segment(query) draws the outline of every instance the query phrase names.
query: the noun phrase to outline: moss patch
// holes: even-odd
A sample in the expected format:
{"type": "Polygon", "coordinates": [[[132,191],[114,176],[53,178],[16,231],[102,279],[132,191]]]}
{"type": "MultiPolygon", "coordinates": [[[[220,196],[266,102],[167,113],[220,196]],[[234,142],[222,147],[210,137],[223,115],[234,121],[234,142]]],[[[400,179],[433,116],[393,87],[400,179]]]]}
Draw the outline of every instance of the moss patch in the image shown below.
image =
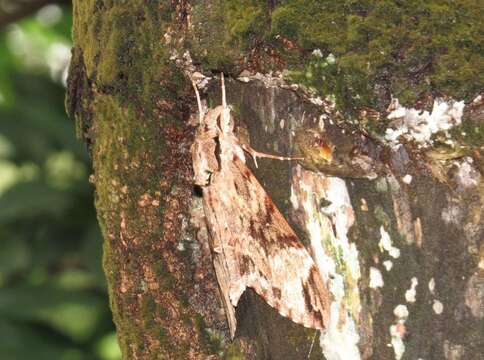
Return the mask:
{"type": "Polygon", "coordinates": [[[190,43],[192,54],[196,60],[200,63],[204,71],[216,70],[223,70],[229,73],[234,63],[240,55],[240,50],[232,40],[227,30],[227,26],[225,20],[223,3],[220,1],[213,1],[202,2],[194,5],[192,10],[194,27],[193,38],[190,43]]]}
{"type": "Polygon", "coordinates": [[[456,139],[461,143],[467,145],[471,147],[480,147],[484,142],[484,124],[482,121],[481,123],[470,121],[464,121],[460,126],[454,127],[451,131],[452,137],[456,139]]]}
{"type": "Polygon", "coordinates": [[[404,105],[413,105],[418,100],[430,94],[435,96],[448,95],[458,99],[472,99],[484,86],[484,81],[480,75],[483,71],[481,14],[478,2],[467,0],[452,1],[420,0],[401,2],[389,0],[375,2],[367,1],[353,1],[285,0],[270,8],[268,1],[256,0],[242,2],[233,0],[209,0],[194,6],[195,42],[198,58],[203,65],[211,69],[224,69],[261,47],[261,43],[276,47],[292,73],[292,79],[313,88],[322,96],[333,95],[340,109],[351,113],[364,106],[383,108],[388,105],[391,96],[398,97],[404,105]],[[321,56],[311,55],[318,48],[321,56]],[[328,65],[328,56],[334,60],[328,65]]]}
{"type": "Polygon", "coordinates": [[[242,2],[237,0],[224,0],[224,17],[229,35],[239,46],[246,49],[250,47],[254,41],[269,30],[270,22],[268,1],[264,0],[251,0],[242,2]]]}
{"type": "Polygon", "coordinates": [[[312,58],[298,75],[307,77],[305,82],[326,94],[333,93],[342,107],[376,104],[383,86],[386,96],[392,94],[401,99],[402,103],[412,104],[424,93],[445,94],[461,99],[473,96],[484,84],[478,77],[483,68],[480,40],[480,12],[477,2],[470,1],[442,2],[437,0],[404,2],[388,1],[373,2],[292,0],[286,2],[275,10],[272,17],[272,32],[296,41],[305,50],[320,49],[323,56],[319,58],[312,58]],[[330,53],[335,56],[335,67],[322,66],[330,53]]]}
{"type": "Polygon", "coordinates": [[[173,90],[169,87],[164,87],[160,85],[173,76],[178,76],[178,72],[173,71],[169,58],[169,50],[163,43],[163,24],[171,19],[173,10],[172,5],[167,3],[162,5],[152,2],[147,6],[145,1],[137,0],[128,3],[96,0],[74,1],[74,41],[78,44],[87,44],[83,48],[83,55],[88,78],[95,83],[98,89],[106,93],[117,94],[124,103],[135,103],[146,111],[154,109],[153,99],[155,94],[169,98],[174,98],[173,90]],[[133,11],[134,7],[139,10],[133,11]]]}
{"type": "Polygon", "coordinates": [[[468,1],[445,2],[437,1],[413,1],[407,2],[385,1],[375,2],[331,1],[327,2],[299,0],[286,1],[273,12],[272,32],[296,41],[305,50],[320,49],[323,55],[320,59],[312,57],[298,74],[298,79],[306,78],[306,83],[325,94],[333,93],[342,107],[349,108],[378,103],[378,96],[393,94],[406,104],[413,104],[423,93],[445,94],[458,98],[469,98],[483,87],[483,81],[477,78],[483,66],[479,37],[480,19],[478,2],[468,1]],[[335,55],[335,67],[322,66],[329,54],[335,55]]]}

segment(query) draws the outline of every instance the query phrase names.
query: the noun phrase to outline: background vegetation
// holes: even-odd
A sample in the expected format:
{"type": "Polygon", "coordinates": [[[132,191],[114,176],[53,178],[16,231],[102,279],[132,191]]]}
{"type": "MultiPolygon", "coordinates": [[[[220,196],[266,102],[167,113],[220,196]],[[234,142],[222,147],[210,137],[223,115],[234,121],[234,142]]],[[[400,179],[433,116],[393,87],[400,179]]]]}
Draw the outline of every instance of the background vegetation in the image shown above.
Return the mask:
{"type": "Polygon", "coordinates": [[[67,118],[64,107],[66,69],[70,54],[71,8],[48,5],[32,15],[0,29],[0,359],[17,360],[29,359],[46,360],[59,359],[66,360],[91,359],[110,360],[121,359],[109,310],[105,280],[101,266],[102,242],[93,207],[93,189],[87,181],[91,171],[85,145],[76,139],[74,123],[67,118]]]}

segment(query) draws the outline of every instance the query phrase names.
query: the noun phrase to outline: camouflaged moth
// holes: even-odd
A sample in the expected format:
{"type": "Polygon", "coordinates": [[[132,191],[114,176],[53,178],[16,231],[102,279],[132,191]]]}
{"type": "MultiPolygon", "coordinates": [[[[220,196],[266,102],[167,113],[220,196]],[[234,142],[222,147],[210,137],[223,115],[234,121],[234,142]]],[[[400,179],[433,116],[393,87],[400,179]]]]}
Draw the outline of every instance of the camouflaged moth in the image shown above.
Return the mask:
{"type": "Polygon", "coordinates": [[[236,325],[235,308],[242,294],[247,287],[251,288],[282,315],[306,327],[322,330],[329,317],[329,292],[312,258],[293,230],[245,163],[244,151],[249,152],[253,157],[262,156],[281,159],[287,158],[263,154],[241,145],[234,133],[234,120],[226,103],[224,82],[222,73],[222,105],[210,110],[203,116],[197,87],[194,82],[200,113],[200,123],[191,149],[195,176],[195,184],[202,187],[204,209],[208,224],[214,264],[226,311],[231,337],[235,335],[236,325]]]}

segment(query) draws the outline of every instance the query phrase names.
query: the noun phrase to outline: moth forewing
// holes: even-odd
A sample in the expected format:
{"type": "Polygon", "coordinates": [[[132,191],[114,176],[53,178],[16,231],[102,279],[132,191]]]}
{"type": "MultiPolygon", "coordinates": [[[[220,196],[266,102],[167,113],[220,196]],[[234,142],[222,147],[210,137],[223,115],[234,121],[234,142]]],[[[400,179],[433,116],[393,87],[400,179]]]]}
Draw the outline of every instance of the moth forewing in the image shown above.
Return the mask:
{"type": "Polygon", "coordinates": [[[216,273],[227,315],[231,336],[234,337],[236,326],[235,307],[246,288],[250,287],[282,315],[304,326],[321,330],[327,321],[329,314],[330,295],[313,260],[292,229],[245,163],[244,151],[234,133],[234,121],[225,100],[225,89],[222,75],[222,105],[208,111],[201,121],[192,149],[192,154],[196,183],[202,186],[204,208],[207,220],[216,273]]]}

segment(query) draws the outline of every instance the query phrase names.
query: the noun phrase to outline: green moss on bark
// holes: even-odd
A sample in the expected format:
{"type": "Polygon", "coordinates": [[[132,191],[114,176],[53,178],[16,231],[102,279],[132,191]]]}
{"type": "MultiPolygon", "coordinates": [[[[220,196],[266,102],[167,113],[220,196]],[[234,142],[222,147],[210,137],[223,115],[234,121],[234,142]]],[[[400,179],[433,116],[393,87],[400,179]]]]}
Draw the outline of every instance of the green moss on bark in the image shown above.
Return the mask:
{"type": "Polygon", "coordinates": [[[194,8],[194,47],[201,63],[210,69],[234,69],[234,61],[243,63],[243,58],[263,48],[262,44],[276,48],[279,56],[283,58],[293,80],[305,84],[324,96],[334,96],[340,109],[350,113],[364,106],[387,106],[391,96],[398,97],[403,104],[410,105],[430,94],[435,96],[446,95],[459,99],[472,99],[484,86],[481,74],[484,69],[481,40],[482,36],[479,4],[473,0],[447,1],[421,1],[399,2],[391,0],[372,2],[301,0],[287,0],[269,7],[270,2],[259,0],[244,2],[229,0],[209,0],[197,2],[194,8]],[[321,56],[311,54],[316,49],[321,56]],[[328,65],[328,56],[334,60],[328,65]]]}
{"type": "MultiPolygon", "coordinates": [[[[131,221],[139,216],[136,199],[149,189],[157,189],[159,180],[157,177],[147,177],[142,181],[137,177],[128,175],[146,159],[144,150],[146,141],[152,141],[153,132],[141,124],[137,125],[135,113],[132,108],[123,106],[114,96],[97,94],[93,104],[94,120],[91,132],[95,141],[92,150],[92,154],[95,171],[96,193],[96,206],[100,223],[105,237],[103,265],[108,281],[113,316],[119,330],[119,342],[125,356],[136,351],[130,347],[144,342],[131,316],[125,313],[127,308],[138,307],[137,298],[131,296],[119,297],[119,292],[127,292],[130,287],[134,293],[144,290],[143,275],[139,273],[139,263],[131,261],[126,263],[124,257],[130,255],[123,252],[116,240],[123,231],[121,223],[129,223],[132,233],[141,233],[144,224],[131,221]],[[137,283],[133,283],[133,274],[139,274],[137,283]]],[[[162,314],[149,296],[149,294],[141,298],[140,310],[147,333],[158,333],[162,326],[153,322],[153,318],[162,314]],[[155,307],[153,312],[145,310],[155,307]]],[[[143,241],[155,241],[155,238],[149,237],[143,241]]],[[[163,341],[162,337],[157,341],[163,341]]]]}
{"type": "Polygon", "coordinates": [[[95,174],[93,178],[96,186],[96,206],[105,241],[103,266],[107,277],[112,310],[123,355],[126,359],[188,358],[189,353],[205,359],[212,352],[196,329],[196,312],[188,300],[186,287],[194,287],[187,259],[178,255],[176,245],[181,229],[181,216],[187,209],[190,191],[187,145],[179,140],[189,138],[190,132],[185,123],[187,104],[185,91],[190,88],[182,73],[170,60],[170,49],[162,42],[168,26],[179,14],[171,4],[138,0],[133,2],[99,1],[74,1],[74,38],[76,48],[72,74],[81,69],[83,87],[71,82],[73,90],[67,104],[78,121],[90,120],[82,129],[92,141],[91,152],[95,174]],[[169,195],[176,190],[180,195],[169,195]]]}
{"type": "Polygon", "coordinates": [[[183,78],[175,78],[180,76],[179,72],[174,70],[169,60],[169,49],[163,44],[163,23],[171,19],[173,11],[172,5],[166,4],[158,5],[152,2],[147,5],[145,1],[139,0],[127,3],[120,3],[107,1],[91,0],[74,2],[74,41],[79,44],[86,44],[83,48],[83,54],[88,76],[101,91],[115,94],[125,103],[134,103],[148,112],[156,107],[153,103],[154,95],[172,98],[176,96],[173,88],[159,86],[168,80],[181,82],[180,88],[185,87],[183,78]]]}
{"type": "Polygon", "coordinates": [[[478,80],[478,74],[484,69],[480,41],[480,11],[477,2],[464,0],[455,2],[423,1],[397,2],[393,1],[367,2],[337,1],[323,2],[319,1],[293,0],[285,2],[275,10],[272,16],[272,33],[295,41],[306,51],[321,49],[322,59],[312,58],[298,75],[299,80],[306,78],[306,83],[326,94],[335,94],[340,105],[346,108],[377,103],[379,96],[392,94],[406,104],[413,104],[423,93],[444,94],[459,98],[470,98],[483,88],[482,80],[478,80]],[[334,54],[336,61],[335,67],[319,67],[329,54],[334,54]],[[386,90],[386,94],[380,92],[382,87],[386,90]]]}

